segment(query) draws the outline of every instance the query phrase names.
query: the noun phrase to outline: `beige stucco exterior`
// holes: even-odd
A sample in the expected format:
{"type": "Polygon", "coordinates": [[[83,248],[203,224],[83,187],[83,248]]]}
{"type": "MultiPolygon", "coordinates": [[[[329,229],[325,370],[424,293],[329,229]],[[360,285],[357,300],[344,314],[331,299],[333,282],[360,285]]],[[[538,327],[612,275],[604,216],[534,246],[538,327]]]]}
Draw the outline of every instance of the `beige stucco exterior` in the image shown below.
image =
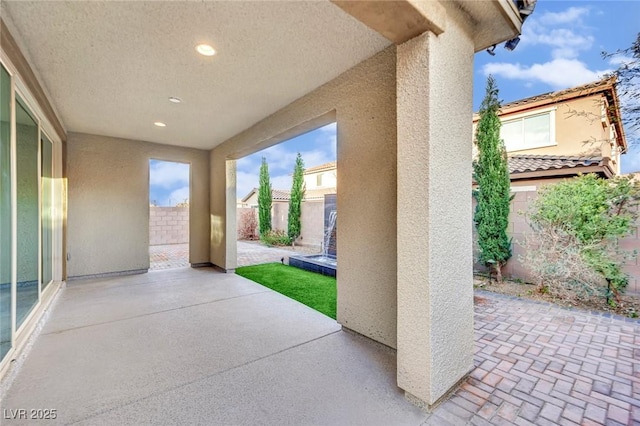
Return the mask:
{"type": "MultiPolygon", "coordinates": [[[[615,149],[618,145],[611,132],[612,124],[608,115],[602,113],[605,100],[601,94],[595,94],[590,96],[566,100],[554,105],[542,106],[525,112],[534,114],[538,111],[543,111],[552,108],[555,113],[555,145],[525,150],[512,151],[509,153],[545,155],[581,156],[588,156],[593,155],[611,158],[619,174],[620,153],[615,149]]],[[[510,117],[519,116],[522,112],[501,115],[501,120],[508,121],[510,117]]]]}
{"type": "Polygon", "coordinates": [[[471,243],[471,205],[469,197],[469,182],[471,178],[471,120],[463,121],[470,115],[472,107],[471,86],[473,67],[473,43],[470,24],[463,18],[454,14],[459,19],[451,19],[446,32],[438,37],[426,34],[409,41],[398,47],[398,236],[398,386],[429,405],[433,405],[472,368],[473,342],[473,303],[471,243]]]}
{"type": "MultiPolygon", "coordinates": [[[[338,321],[345,326],[393,347],[396,345],[396,254],[395,247],[396,223],[395,47],[390,47],[240,134],[211,151],[211,159],[213,178],[211,184],[211,206],[215,208],[214,217],[222,213],[221,206],[226,202],[232,203],[235,209],[235,197],[227,197],[225,202],[224,181],[215,173],[216,165],[223,164],[226,159],[241,156],[248,149],[258,150],[281,140],[280,135],[290,129],[308,130],[337,120],[337,149],[339,180],[338,208],[340,212],[340,225],[338,229],[338,262],[339,266],[338,321]],[[375,162],[377,173],[369,172],[375,162]],[[363,186],[371,190],[362,191],[363,186]]],[[[211,259],[214,264],[225,269],[235,269],[235,252],[229,256],[229,246],[212,240],[211,259]]],[[[221,232],[227,222],[235,223],[235,210],[233,214],[217,220],[212,225],[212,235],[221,232]]]]}
{"type": "MultiPolygon", "coordinates": [[[[342,45],[355,48],[348,60],[370,48],[377,52],[353,66],[328,74],[324,82],[287,99],[287,103],[265,103],[261,106],[278,105],[255,120],[246,120],[247,128],[239,133],[225,122],[244,123],[243,104],[269,98],[259,91],[213,110],[203,107],[194,114],[167,114],[177,125],[166,130],[185,128],[184,136],[169,132],[156,138],[164,143],[172,133],[177,143],[207,144],[210,151],[73,132],[69,133],[66,154],[68,185],[68,276],[79,276],[146,271],[149,265],[148,250],[149,237],[148,162],[150,158],[191,163],[190,230],[190,263],[208,263],[232,273],[236,266],[236,159],[329,123],[337,122],[338,210],[338,323],[397,350],[397,383],[413,401],[428,408],[437,403],[473,366],[473,307],[471,267],[471,202],[469,196],[471,161],[472,66],[474,52],[513,37],[520,32],[521,19],[513,3],[509,0],[424,2],[409,0],[395,2],[334,2],[351,17],[331,8],[324,12],[328,22],[361,36],[322,50],[330,55],[342,45]],[[221,130],[214,134],[192,134],[202,122],[220,124],[221,130]],[[379,46],[379,33],[395,44],[379,46]],[[355,49],[365,36],[373,36],[365,46],[355,49]],[[367,27],[375,29],[376,33],[361,32],[367,27]]],[[[71,50],[55,40],[84,43],[86,34],[62,31],[46,50],[39,45],[40,29],[53,23],[36,4],[22,6],[17,3],[10,8],[28,34],[39,61],[71,50]]],[[[88,93],[100,87],[100,65],[94,78],[68,79],[63,72],[48,80],[58,88],[58,95],[88,93]],[[91,81],[91,88],[74,90],[84,80],[91,81]]],[[[165,81],[166,75],[136,56],[143,71],[127,82],[137,90],[154,81],[165,81]],[[149,78],[148,69],[160,74],[149,78]]],[[[65,107],[72,129],[103,128],[83,120],[86,109],[65,107]]],[[[194,72],[190,85],[195,98],[213,83],[209,72],[204,79],[194,72]]],[[[273,60],[268,67],[279,75],[306,75],[304,67],[282,68],[273,60]]],[[[282,13],[319,10],[333,4],[311,2],[282,13]]],[[[149,48],[157,48],[148,58],[166,57],[160,32],[149,48]]],[[[154,133],[123,114],[119,120],[149,136],[154,133]]],[[[93,17],[91,32],[101,30],[103,16],[93,17]]],[[[236,80],[216,83],[244,89],[241,76],[236,80]]],[[[99,113],[93,117],[98,125],[114,116],[99,113]]],[[[63,18],[72,8],[50,6],[63,18]]],[[[298,93],[286,89],[292,84],[275,87],[274,92],[298,93]]],[[[148,110],[141,108],[131,114],[137,119],[148,110]]],[[[317,24],[315,18],[305,14],[309,27],[317,24]]],[[[261,39],[249,37],[262,53],[261,39]]],[[[105,129],[126,127],[109,121],[105,129]]],[[[164,44],[176,43],[176,36],[164,39],[164,44]]],[[[193,65],[187,70],[202,71],[204,66],[193,65]]],[[[54,108],[46,111],[58,123],[54,108]]],[[[193,21],[201,16],[191,9],[193,21]]],[[[48,103],[43,90],[40,102],[48,103]]],[[[114,114],[122,108],[119,98],[114,114]]],[[[331,29],[325,37],[337,37],[331,29]]],[[[34,76],[33,87],[40,87],[34,76]]]]}
{"type": "Polygon", "coordinates": [[[327,169],[314,171],[305,171],[304,176],[304,180],[305,188],[309,190],[325,188],[337,188],[337,167],[327,169]]]}
{"type": "Polygon", "coordinates": [[[76,133],[69,133],[67,147],[68,197],[68,276],[73,277],[131,271],[146,271],[149,267],[149,159],[156,159],[189,163],[191,167],[190,226],[190,263],[208,263],[209,219],[209,172],[208,155],[207,151],[137,141],[76,133]]]}
{"type": "MultiPolygon", "coordinates": [[[[508,155],[545,155],[587,157],[602,157],[611,169],[612,174],[620,174],[620,157],[627,149],[618,102],[613,80],[605,80],[553,93],[536,96],[504,105],[500,111],[500,119],[503,123],[518,119],[544,114],[551,114],[551,142],[547,144],[526,149],[512,149],[507,145],[508,155]]],[[[474,129],[480,117],[476,114],[474,118],[474,129]]]]}

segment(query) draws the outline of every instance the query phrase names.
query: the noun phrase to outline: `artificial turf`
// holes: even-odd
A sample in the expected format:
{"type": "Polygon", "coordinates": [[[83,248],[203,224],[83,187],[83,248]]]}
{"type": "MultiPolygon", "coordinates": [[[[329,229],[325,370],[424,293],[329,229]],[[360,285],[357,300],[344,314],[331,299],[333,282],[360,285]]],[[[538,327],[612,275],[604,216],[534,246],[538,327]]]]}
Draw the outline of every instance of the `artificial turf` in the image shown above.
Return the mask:
{"type": "Polygon", "coordinates": [[[336,318],[336,278],[330,277],[278,263],[270,263],[236,268],[236,274],[258,283],[304,304],[334,319],[336,318]]]}

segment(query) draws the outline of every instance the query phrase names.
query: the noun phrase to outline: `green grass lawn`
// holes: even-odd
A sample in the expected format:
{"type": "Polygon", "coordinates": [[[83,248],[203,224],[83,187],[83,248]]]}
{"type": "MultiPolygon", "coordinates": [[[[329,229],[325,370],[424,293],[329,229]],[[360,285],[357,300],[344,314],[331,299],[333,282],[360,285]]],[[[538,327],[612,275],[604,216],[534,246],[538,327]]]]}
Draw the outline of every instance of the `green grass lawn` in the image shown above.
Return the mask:
{"type": "Polygon", "coordinates": [[[240,267],[235,270],[237,274],[260,284],[300,302],[336,320],[336,279],[334,278],[277,263],[268,263],[259,265],[240,267]]]}

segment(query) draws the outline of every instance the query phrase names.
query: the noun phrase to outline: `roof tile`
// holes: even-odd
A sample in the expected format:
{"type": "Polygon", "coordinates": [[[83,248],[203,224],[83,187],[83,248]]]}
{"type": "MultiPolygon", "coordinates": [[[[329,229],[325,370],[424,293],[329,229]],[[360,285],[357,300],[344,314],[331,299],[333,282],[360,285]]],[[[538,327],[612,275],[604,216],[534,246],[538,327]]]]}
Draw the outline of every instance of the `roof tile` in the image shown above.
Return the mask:
{"type": "Polygon", "coordinates": [[[603,158],[598,156],[586,157],[559,156],[549,155],[511,155],[508,159],[509,172],[512,174],[558,169],[595,166],[603,166],[603,158]]]}

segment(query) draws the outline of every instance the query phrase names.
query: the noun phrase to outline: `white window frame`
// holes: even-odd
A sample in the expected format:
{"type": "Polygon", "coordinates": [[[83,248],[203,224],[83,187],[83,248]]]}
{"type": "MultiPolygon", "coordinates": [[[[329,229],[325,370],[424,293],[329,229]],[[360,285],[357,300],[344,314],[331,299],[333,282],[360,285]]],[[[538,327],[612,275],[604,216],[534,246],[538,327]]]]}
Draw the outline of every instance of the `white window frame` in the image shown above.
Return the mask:
{"type": "MultiPolygon", "coordinates": [[[[556,138],[556,116],[557,106],[542,109],[538,109],[534,111],[530,111],[523,113],[511,115],[507,118],[501,118],[501,123],[502,125],[516,121],[521,121],[524,126],[524,119],[549,114],[549,128],[550,138],[549,142],[519,146],[515,148],[510,149],[505,142],[505,146],[508,152],[514,152],[534,149],[554,146],[558,145],[556,138]]],[[[524,136],[524,128],[523,130],[523,138],[524,136]]]]}

